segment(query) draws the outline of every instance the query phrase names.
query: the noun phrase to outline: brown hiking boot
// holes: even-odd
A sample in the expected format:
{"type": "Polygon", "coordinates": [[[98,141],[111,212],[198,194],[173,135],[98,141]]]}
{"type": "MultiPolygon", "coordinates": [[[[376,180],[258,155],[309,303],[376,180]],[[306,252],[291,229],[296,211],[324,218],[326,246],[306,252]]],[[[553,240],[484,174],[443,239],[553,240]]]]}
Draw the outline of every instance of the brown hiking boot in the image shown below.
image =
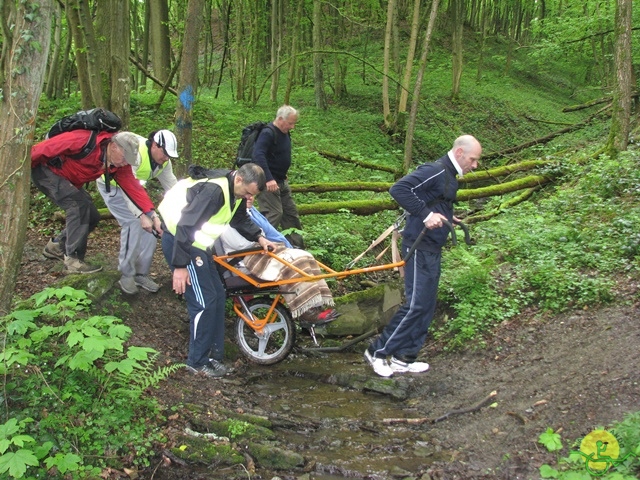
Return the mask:
{"type": "Polygon", "coordinates": [[[46,258],[60,260],[64,260],[64,252],[60,243],[56,242],[52,239],[50,239],[46,246],[45,246],[43,250],[43,254],[46,258]]]}
{"type": "Polygon", "coordinates": [[[74,274],[85,274],[94,273],[102,270],[102,266],[97,265],[89,264],[75,257],[64,255],[65,273],[74,274]]]}

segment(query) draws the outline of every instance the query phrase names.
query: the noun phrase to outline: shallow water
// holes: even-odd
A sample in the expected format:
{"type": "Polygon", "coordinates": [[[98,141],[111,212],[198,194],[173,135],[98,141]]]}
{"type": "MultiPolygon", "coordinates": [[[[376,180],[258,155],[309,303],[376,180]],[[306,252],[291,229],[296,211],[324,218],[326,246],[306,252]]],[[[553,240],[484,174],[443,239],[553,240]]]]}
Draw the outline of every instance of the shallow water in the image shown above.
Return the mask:
{"type": "Polygon", "coordinates": [[[291,448],[300,451],[305,457],[315,459],[316,463],[311,479],[359,478],[378,479],[390,478],[399,469],[415,472],[437,460],[441,460],[442,454],[429,440],[427,427],[420,432],[403,426],[380,428],[383,419],[415,417],[416,413],[405,402],[396,400],[387,395],[373,393],[329,383],[331,375],[338,373],[373,377],[373,373],[364,362],[360,354],[346,353],[332,353],[314,359],[304,355],[292,355],[282,363],[254,372],[256,376],[249,386],[256,396],[265,400],[264,409],[296,419],[303,427],[297,431],[277,429],[279,438],[291,448]]]}

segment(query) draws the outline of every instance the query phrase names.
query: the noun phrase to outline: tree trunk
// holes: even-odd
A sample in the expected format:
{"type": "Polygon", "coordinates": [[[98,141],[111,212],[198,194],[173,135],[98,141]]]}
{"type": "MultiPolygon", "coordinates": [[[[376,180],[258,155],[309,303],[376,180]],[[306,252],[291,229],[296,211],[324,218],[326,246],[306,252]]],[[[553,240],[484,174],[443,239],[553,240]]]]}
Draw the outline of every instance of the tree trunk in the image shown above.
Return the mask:
{"type": "MultiPolygon", "coordinates": [[[[313,53],[314,79],[314,86],[316,107],[320,110],[327,110],[327,102],[324,87],[324,80],[322,64],[323,64],[323,56],[319,53],[313,53]]],[[[319,51],[323,49],[321,32],[322,20],[322,6],[323,2],[320,0],[313,0],[313,46],[314,50],[319,51]]]]}
{"type": "Polygon", "coordinates": [[[272,0],[271,19],[271,41],[270,52],[271,56],[270,60],[271,66],[271,70],[274,72],[271,79],[270,99],[273,103],[277,102],[277,96],[280,74],[278,67],[280,60],[281,49],[282,49],[284,17],[282,0],[272,0]]]}
{"type": "Polygon", "coordinates": [[[253,107],[257,102],[257,81],[260,59],[263,45],[260,40],[262,38],[260,25],[262,10],[256,2],[249,0],[248,5],[250,25],[249,28],[249,45],[247,57],[248,61],[247,70],[247,74],[248,82],[245,86],[249,89],[249,99],[253,107]]]}
{"type": "Polygon", "coordinates": [[[79,9],[78,14],[80,30],[86,46],[88,77],[91,96],[91,104],[85,106],[86,108],[99,107],[108,107],[107,100],[110,96],[104,94],[103,88],[106,83],[103,77],[105,64],[104,57],[100,55],[104,50],[104,40],[99,44],[94,27],[90,10],[88,0],[73,0],[79,9]]]}
{"type": "Polygon", "coordinates": [[[414,88],[409,119],[407,127],[407,131],[405,141],[405,148],[402,172],[407,173],[412,162],[412,145],[416,122],[422,83],[426,66],[430,41],[437,15],[437,11],[439,4],[439,0],[433,0],[430,16],[425,36],[419,68],[414,88]]]}
{"type": "MultiPolygon", "coordinates": [[[[141,62],[148,70],[150,45],[150,38],[151,0],[145,0],[144,5],[144,21],[142,39],[142,43],[141,62]]],[[[140,72],[140,76],[138,82],[138,88],[141,88],[143,91],[146,90],[146,78],[142,72],[140,72]]]]}
{"type": "Polygon", "coordinates": [[[615,156],[619,152],[627,149],[630,126],[632,86],[631,28],[632,24],[632,0],[617,0],[615,30],[616,45],[615,52],[615,69],[616,73],[610,132],[607,146],[611,156],[615,156]]]}
{"type": "Polygon", "coordinates": [[[61,66],[58,71],[55,80],[55,89],[54,98],[63,98],[64,94],[64,88],[66,80],[70,75],[70,57],[72,45],[72,36],[70,31],[68,31],[64,51],[62,58],[62,62],[61,66]]]}
{"type": "Polygon", "coordinates": [[[81,95],[81,99],[82,107],[86,109],[94,107],[90,84],[88,63],[85,40],[80,26],[79,9],[77,5],[77,0],[69,0],[66,5],[67,23],[71,31],[73,37],[74,51],[76,62],[76,67],[78,78],[78,85],[81,95]]]}
{"type": "Polygon", "coordinates": [[[389,88],[390,63],[392,43],[392,31],[395,6],[395,0],[388,0],[386,23],[384,38],[383,65],[382,87],[383,121],[386,129],[390,131],[394,122],[392,117],[390,105],[389,88]]]}
{"type": "Polygon", "coordinates": [[[402,88],[399,99],[398,108],[398,114],[406,112],[409,91],[412,75],[412,71],[420,24],[419,19],[420,21],[420,0],[414,0],[414,4],[410,38],[405,66],[404,76],[402,82],[402,88]]]}
{"type": "MultiPolygon", "coordinates": [[[[342,39],[347,38],[346,25],[341,10],[343,7],[343,2],[333,2],[332,8],[331,43],[332,50],[339,50],[343,44],[342,39]]],[[[347,75],[348,61],[340,54],[333,55],[334,78],[333,87],[334,95],[336,99],[343,99],[347,97],[346,77],[347,75]]]]}
{"type": "Polygon", "coordinates": [[[481,0],[481,4],[479,8],[480,24],[480,30],[479,53],[476,76],[476,83],[480,83],[483,73],[485,46],[487,34],[487,18],[488,14],[486,6],[486,0],[481,0]]]}
{"type": "MultiPolygon", "coordinates": [[[[164,84],[169,76],[171,69],[171,55],[170,34],[168,25],[169,19],[168,0],[153,0],[149,2],[150,10],[150,26],[149,24],[151,51],[153,72],[155,77],[159,79],[164,84]]],[[[186,30],[190,30],[191,25],[189,25],[186,30]]]]}
{"type": "Polygon", "coordinates": [[[10,310],[13,290],[20,265],[29,217],[30,171],[30,149],[34,139],[35,120],[43,85],[51,34],[52,0],[41,0],[37,3],[9,1],[3,9],[3,45],[7,45],[8,49],[3,49],[0,63],[2,67],[0,87],[3,93],[0,105],[0,116],[2,123],[0,133],[0,220],[0,316],[6,315],[10,310]],[[14,25],[11,30],[4,28],[8,24],[14,25]],[[28,37],[21,33],[31,32],[28,37]]]}
{"type": "Polygon", "coordinates": [[[283,104],[290,104],[290,97],[295,78],[296,61],[298,50],[298,39],[301,34],[300,29],[300,25],[302,17],[304,2],[298,2],[295,23],[292,34],[290,58],[286,89],[283,104]]]}
{"type": "Polygon", "coordinates": [[[183,38],[183,47],[181,59],[180,82],[178,89],[179,96],[176,111],[176,135],[180,150],[180,163],[176,168],[178,177],[186,172],[186,167],[192,160],[192,114],[198,83],[198,45],[200,29],[202,24],[202,14],[205,0],[188,0],[187,16],[184,24],[189,26],[185,30],[183,38]]]}
{"type": "Polygon", "coordinates": [[[130,108],[131,78],[129,70],[130,36],[130,29],[129,0],[108,0],[112,8],[111,12],[115,13],[108,16],[111,34],[106,36],[109,54],[109,63],[107,70],[110,83],[110,95],[108,105],[110,110],[119,115],[122,120],[124,129],[128,129],[130,121],[130,108]]]}
{"type": "Polygon", "coordinates": [[[47,98],[53,99],[55,94],[56,78],[56,73],[60,69],[61,51],[62,25],[62,14],[60,5],[57,2],[54,6],[53,14],[55,18],[55,29],[53,37],[54,47],[49,57],[48,68],[45,85],[45,94],[47,98]]]}
{"type": "Polygon", "coordinates": [[[235,69],[236,85],[236,99],[242,102],[245,98],[245,90],[247,63],[247,44],[244,33],[245,27],[245,21],[246,9],[244,4],[244,0],[235,2],[236,11],[235,18],[235,37],[234,44],[235,48],[231,50],[235,53],[235,59],[234,63],[236,67],[235,69]]]}
{"type": "Polygon", "coordinates": [[[463,0],[453,0],[451,6],[453,30],[452,39],[452,99],[458,99],[460,91],[460,84],[463,66],[463,38],[464,16],[464,4],[463,0]]]}
{"type": "Polygon", "coordinates": [[[222,80],[224,71],[229,53],[230,22],[231,8],[232,3],[230,2],[222,2],[219,8],[221,17],[221,26],[223,33],[223,43],[224,41],[222,58],[220,62],[220,66],[217,85],[216,88],[215,97],[217,100],[222,80]]]}

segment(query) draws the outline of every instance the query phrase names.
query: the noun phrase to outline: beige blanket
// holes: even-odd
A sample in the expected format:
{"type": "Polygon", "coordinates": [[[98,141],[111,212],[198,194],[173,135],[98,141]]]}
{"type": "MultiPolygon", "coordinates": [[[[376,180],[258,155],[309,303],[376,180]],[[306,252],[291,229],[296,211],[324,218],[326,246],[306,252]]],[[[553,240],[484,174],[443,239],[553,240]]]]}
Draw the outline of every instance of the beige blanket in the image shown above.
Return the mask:
{"type": "MultiPolygon", "coordinates": [[[[303,314],[313,308],[325,306],[329,307],[334,305],[332,294],[325,280],[301,282],[282,285],[280,288],[294,318],[298,318],[303,314]]],[[[265,255],[249,255],[242,260],[246,268],[254,275],[264,280],[271,281],[277,281],[300,277],[300,274],[277,260],[265,255]]],[[[274,254],[293,265],[297,268],[311,275],[321,274],[320,268],[312,255],[304,250],[287,248],[282,244],[277,244],[278,246],[274,254]]]]}

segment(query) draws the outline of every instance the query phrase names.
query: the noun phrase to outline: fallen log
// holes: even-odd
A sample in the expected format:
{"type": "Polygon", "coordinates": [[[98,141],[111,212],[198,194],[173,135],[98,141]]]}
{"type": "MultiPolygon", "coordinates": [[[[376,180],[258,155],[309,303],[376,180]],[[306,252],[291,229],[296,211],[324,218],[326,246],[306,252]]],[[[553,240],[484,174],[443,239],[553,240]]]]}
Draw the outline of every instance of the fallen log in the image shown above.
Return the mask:
{"type": "MultiPolygon", "coordinates": [[[[397,210],[401,207],[392,199],[384,199],[380,200],[362,200],[327,202],[322,202],[310,204],[298,204],[299,215],[324,214],[334,214],[345,210],[356,215],[369,215],[382,211],[397,210]]],[[[457,201],[463,201],[501,195],[515,191],[537,187],[551,182],[552,178],[539,175],[532,175],[508,182],[474,189],[460,189],[457,194],[457,201]]],[[[106,207],[98,209],[101,220],[114,219],[106,207]]],[[[54,215],[55,220],[65,220],[64,212],[58,210],[54,215]]]]}
{"type": "Polygon", "coordinates": [[[327,214],[338,213],[345,210],[356,215],[370,215],[377,212],[389,210],[395,210],[399,209],[398,203],[390,199],[388,200],[357,200],[351,201],[325,202],[310,204],[297,204],[299,215],[322,214],[327,214]]]}
{"type": "Polygon", "coordinates": [[[536,145],[547,143],[559,136],[587,126],[593,119],[611,107],[610,103],[582,121],[562,129],[558,130],[547,135],[504,150],[483,155],[483,160],[486,160],[508,155],[521,151],[536,145]]]}
{"type": "MultiPolygon", "coordinates": [[[[338,191],[362,191],[385,192],[389,190],[394,182],[334,182],[332,183],[319,183],[291,184],[290,186],[292,193],[322,193],[338,191]]],[[[547,160],[529,160],[509,165],[505,165],[466,174],[466,176],[457,179],[460,184],[468,184],[483,181],[493,180],[519,172],[528,171],[555,162],[555,159],[547,160]]]]}
{"type": "Polygon", "coordinates": [[[333,159],[354,164],[354,165],[373,170],[388,172],[393,174],[397,177],[401,176],[401,171],[392,167],[388,167],[353,159],[352,158],[324,151],[319,151],[318,154],[326,158],[333,159]]]}
{"type": "Polygon", "coordinates": [[[555,162],[555,159],[550,159],[548,160],[533,160],[523,161],[515,164],[499,166],[484,170],[471,172],[458,179],[459,184],[467,184],[482,181],[490,180],[505,176],[518,172],[528,171],[533,169],[539,167],[555,162]]]}
{"type": "MultiPolygon", "coordinates": [[[[593,106],[605,103],[612,102],[613,99],[612,96],[606,96],[604,97],[580,104],[566,107],[561,110],[563,113],[572,112],[580,110],[589,108],[593,106]]],[[[640,92],[635,91],[631,93],[631,98],[637,98],[640,96],[640,92]]]]}
{"type": "Polygon", "coordinates": [[[291,184],[290,186],[292,193],[322,193],[340,191],[362,191],[385,192],[394,184],[390,182],[337,182],[335,183],[322,183],[300,184],[291,184]]]}
{"type": "Polygon", "coordinates": [[[472,224],[487,220],[496,216],[508,208],[516,205],[525,201],[531,197],[535,191],[539,190],[542,186],[537,186],[528,189],[516,196],[500,204],[498,208],[484,213],[471,215],[464,218],[464,224],[472,224]]]}

